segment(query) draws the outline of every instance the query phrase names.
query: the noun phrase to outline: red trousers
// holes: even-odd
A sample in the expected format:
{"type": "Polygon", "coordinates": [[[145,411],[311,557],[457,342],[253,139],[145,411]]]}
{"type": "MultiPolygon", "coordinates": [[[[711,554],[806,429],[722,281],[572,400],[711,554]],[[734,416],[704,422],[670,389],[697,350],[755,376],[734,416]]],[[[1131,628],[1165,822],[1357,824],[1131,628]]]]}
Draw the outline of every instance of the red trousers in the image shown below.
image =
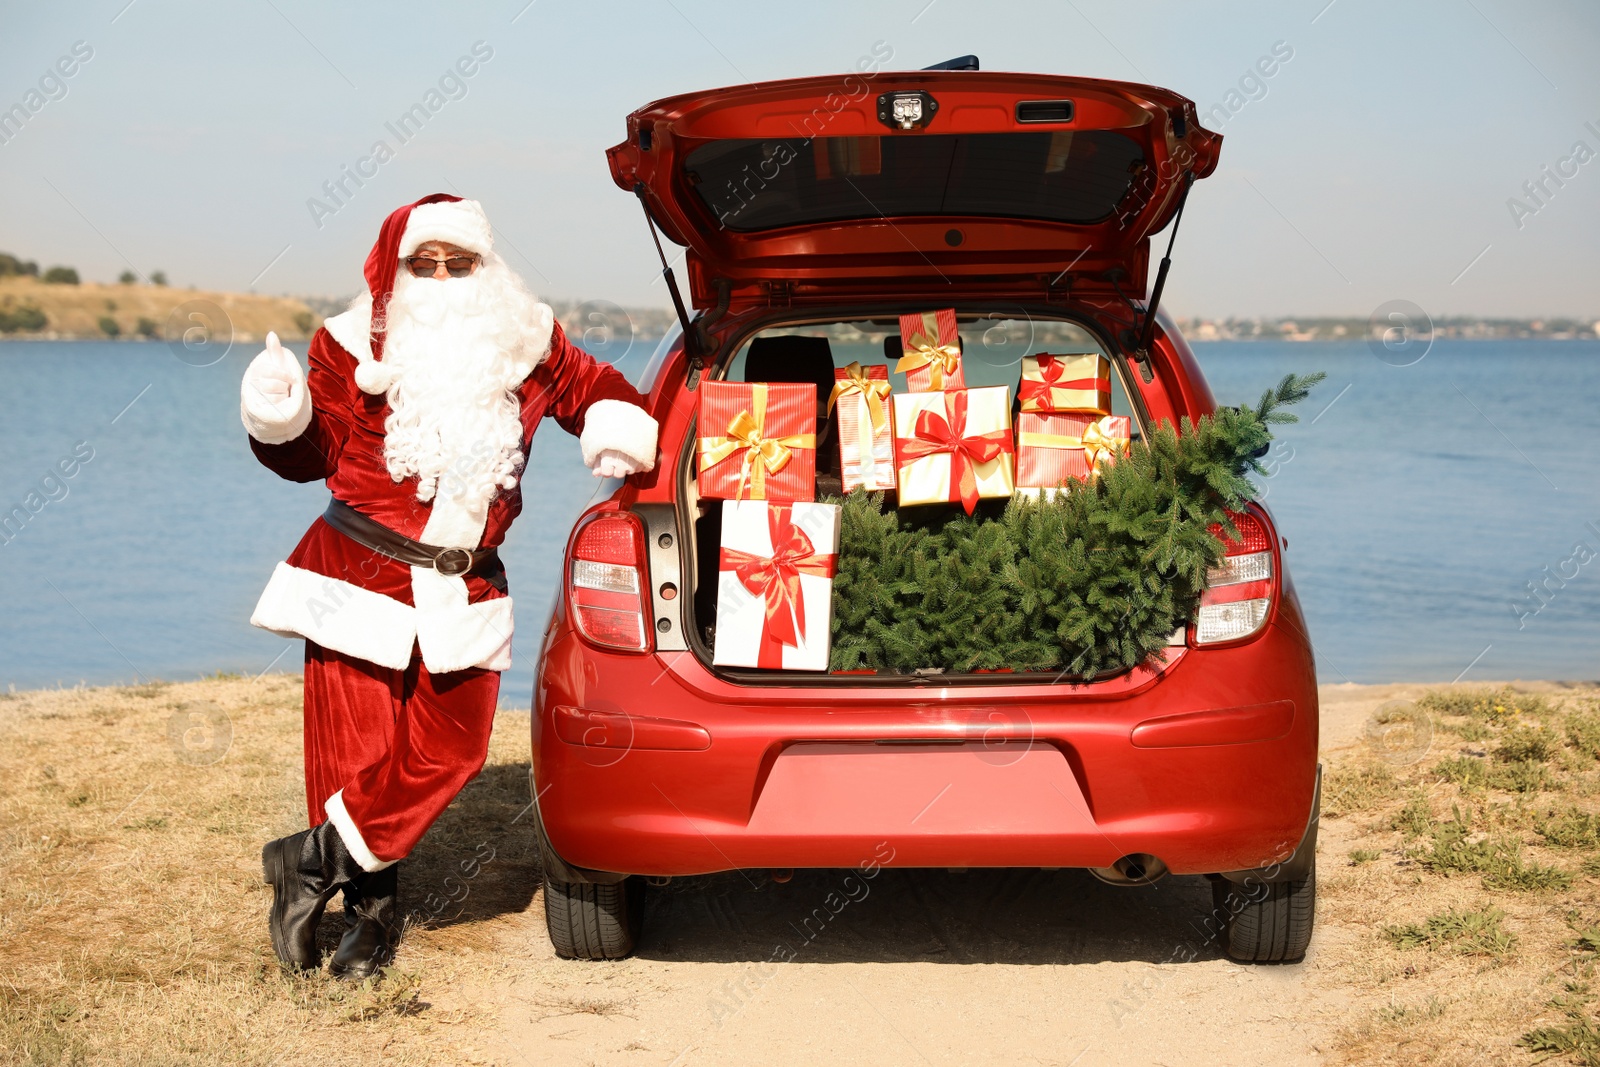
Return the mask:
{"type": "Polygon", "coordinates": [[[351,852],[369,871],[406,857],[459,791],[480,771],[486,759],[498,693],[499,673],[477,667],[431,676],[416,652],[405,671],[386,668],[307,642],[304,677],[304,752],[308,813],[312,826],[331,818],[351,852]]]}

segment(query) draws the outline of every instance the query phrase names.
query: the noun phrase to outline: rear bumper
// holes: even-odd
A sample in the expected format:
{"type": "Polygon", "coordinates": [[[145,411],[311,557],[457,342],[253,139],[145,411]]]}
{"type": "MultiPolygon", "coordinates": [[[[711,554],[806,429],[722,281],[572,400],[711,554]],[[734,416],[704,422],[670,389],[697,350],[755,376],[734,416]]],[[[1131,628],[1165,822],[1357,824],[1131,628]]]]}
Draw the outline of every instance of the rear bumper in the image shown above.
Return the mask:
{"type": "Polygon", "coordinates": [[[568,865],[600,871],[666,876],[760,867],[939,866],[1106,867],[1130,852],[1154,854],[1179,874],[1257,870],[1288,859],[1306,832],[1316,783],[1317,707],[1314,667],[1298,614],[1288,599],[1267,631],[1249,644],[1214,650],[1192,649],[1146,687],[1027,685],[982,688],[818,689],[737,687],[720,681],[689,655],[630,656],[596,653],[552,619],[535,696],[532,778],[548,843],[568,865]]]}

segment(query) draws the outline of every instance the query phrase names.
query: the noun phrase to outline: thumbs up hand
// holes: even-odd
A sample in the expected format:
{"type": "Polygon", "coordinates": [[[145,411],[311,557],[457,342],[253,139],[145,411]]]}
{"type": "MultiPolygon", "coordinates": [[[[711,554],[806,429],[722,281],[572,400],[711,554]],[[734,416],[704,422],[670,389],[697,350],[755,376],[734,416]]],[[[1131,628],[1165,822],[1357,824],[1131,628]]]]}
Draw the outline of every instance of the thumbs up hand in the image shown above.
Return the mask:
{"type": "Polygon", "coordinates": [[[305,386],[305,378],[299,363],[292,353],[283,347],[275,332],[269,332],[266,338],[266,347],[252,362],[246,372],[245,379],[246,388],[253,388],[269,405],[282,411],[287,415],[298,409],[305,386]]]}
{"type": "Polygon", "coordinates": [[[312,411],[305,374],[293,353],[283,347],[276,334],[268,332],[265,348],[249,364],[241,385],[241,413],[246,428],[253,437],[264,443],[280,443],[297,437],[311,421],[312,411]]]}

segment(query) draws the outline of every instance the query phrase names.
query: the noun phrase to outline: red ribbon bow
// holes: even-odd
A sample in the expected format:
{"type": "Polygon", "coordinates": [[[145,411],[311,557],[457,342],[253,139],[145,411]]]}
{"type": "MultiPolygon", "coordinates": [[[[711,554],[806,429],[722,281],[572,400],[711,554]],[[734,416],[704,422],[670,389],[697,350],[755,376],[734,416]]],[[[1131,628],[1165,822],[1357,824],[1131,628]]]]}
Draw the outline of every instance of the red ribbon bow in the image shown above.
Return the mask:
{"type": "MultiPolygon", "coordinates": [[[[765,603],[765,626],[761,659],[767,660],[766,649],[772,645],[795,647],[805,638],[805,607],[800,575],[833,578],[837,557],[830,553],[818,553],[807,534],[792,522],[792,508],[788,505],[768,505],[768,519],[773,555],[765,556],[728,548],[721,548],[720,569],[734,571],[742,585],[754,595],[762,597],[765,603]]],[[[779,662],[765,665],[781,667],[781,648],[779,662]]]]}
{"type": "Polygon", "coordinates": [[[1024,377],[1018,385],[1018,399],[1024,410],[1034,410],[1042,412],[1057,412],[1055,390],[1099,390],[1101,381],[1099,377],[1076,379],[1063,381],[1062,376],[1065,372],[1065,364],[1055,356],[1041,355],[1036,358],[1042,381],[1024,377]]]}
{"type": "Polygon", "coordinates": [[[940,417],[936,412],[925,410],[918,413],[911,438],[906,440],[901,449],[901,462],[947,452],[951,458],[951,483],[968,515],[972,514],[979,499],[974,464],[991,462],[1012,449],[1009,431],[1003,429],[975,435],[964,435],[967,419],[967,393],[963,390],[944,392],[946,417],[940,417]]]}

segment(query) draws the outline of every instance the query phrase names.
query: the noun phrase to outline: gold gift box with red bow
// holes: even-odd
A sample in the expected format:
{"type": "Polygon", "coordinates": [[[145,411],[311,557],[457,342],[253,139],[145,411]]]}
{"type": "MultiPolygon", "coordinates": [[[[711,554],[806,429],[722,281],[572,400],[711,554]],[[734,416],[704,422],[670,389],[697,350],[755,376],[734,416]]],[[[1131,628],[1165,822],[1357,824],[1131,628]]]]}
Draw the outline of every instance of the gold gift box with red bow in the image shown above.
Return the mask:
{"type": "Polygon", "coordinates": [[[898,493],[900,506],[946,502],[959,502],[970,515],[981,498],[1008,498],[1015,488],[1009,387],[996,386],[931,393],[910,393],[893,395],[898,493]]]}
{"type": "Polygon", "coordinates": [[[1100,353],[1083,354],[1026,356],[1022,361],[1018,398],[1021,412],[1111,414],[1110,362],[1100,353]]]}

